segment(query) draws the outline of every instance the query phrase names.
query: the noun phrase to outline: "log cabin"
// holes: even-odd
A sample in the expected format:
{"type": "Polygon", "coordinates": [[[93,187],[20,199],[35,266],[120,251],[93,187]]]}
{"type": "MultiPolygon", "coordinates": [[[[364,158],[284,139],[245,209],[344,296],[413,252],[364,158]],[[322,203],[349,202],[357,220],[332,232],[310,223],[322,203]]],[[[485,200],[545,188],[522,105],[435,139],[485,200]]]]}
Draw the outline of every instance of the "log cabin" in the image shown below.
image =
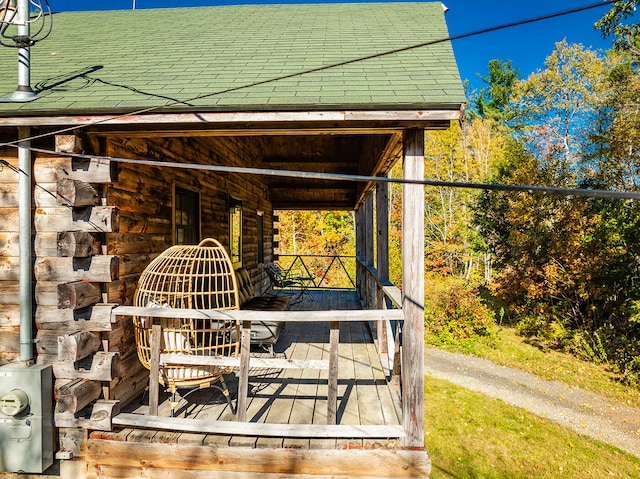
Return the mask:
{"type": "MultiPolygon", "coordinates": [[[[35,45],[0,49],[0,249],[0,397],[14,390],[13,370],[37,371],[43,401],[43,440],[31,448],[42,455],[43,476],[103,478],[121,477],[228,478],[429,477],[430,463],[424,440],[423,329],[423,186],[409,182],[423,179],[424,130],[445,129],[460,118],[465,99],[440,2],[258,5],[122,11],[70,12],[55,14],[51,35],[35,45]],[[202,238],[215,238],[228,248],[233,265],[248,270],[256,292],[269,285],[262,266],[273,260],[277,221],[275,209],[355,210],[358,272],[355,292],[325,292],[327,300],[299,304],[290,312],[236,312],[245,333],[254,318],[284,321],[281,356],[263,364],[253,357],[240,363],[236,380],[237,414],[200,392],[191,396],[189,409],[169,418],[156,382],[139,362],[132,324],[133,300],[140,274],[153,259],[174,244],[197,244],[202,238]],[[382,181],[397,161],[403,164],[403,291],[388,282],[387,182],[382,181]],[[29,55],[28,85],[19,71],[26,51],[29,55]],[[402,327],[402,345],[394,341],[392,323],[402,327]]],[[[1,477],[28,470],[5,459],[21,454],[24,441],[3,433],[1,477]]],[[[0,416],[0,426],[18,425],[21,416],[0,416]]]]}

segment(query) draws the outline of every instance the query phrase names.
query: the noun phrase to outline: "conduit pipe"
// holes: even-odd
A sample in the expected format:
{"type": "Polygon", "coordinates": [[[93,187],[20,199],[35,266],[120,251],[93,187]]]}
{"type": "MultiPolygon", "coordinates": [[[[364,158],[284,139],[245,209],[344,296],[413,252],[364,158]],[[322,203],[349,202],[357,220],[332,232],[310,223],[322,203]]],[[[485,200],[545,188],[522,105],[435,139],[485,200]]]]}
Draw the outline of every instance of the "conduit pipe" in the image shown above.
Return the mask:
{"type": "Polygon", "coordinates": [[[32,261],[32,170],[30,144],[30,127],[18,127],[18,134],[19,138],[18,153],[19,182],[18,187],[19,209],[19,282],[20,304],[20,361],[29,364],[33,362],[32,313],[33,306],[32,297],[33,266],[32,261]]]}

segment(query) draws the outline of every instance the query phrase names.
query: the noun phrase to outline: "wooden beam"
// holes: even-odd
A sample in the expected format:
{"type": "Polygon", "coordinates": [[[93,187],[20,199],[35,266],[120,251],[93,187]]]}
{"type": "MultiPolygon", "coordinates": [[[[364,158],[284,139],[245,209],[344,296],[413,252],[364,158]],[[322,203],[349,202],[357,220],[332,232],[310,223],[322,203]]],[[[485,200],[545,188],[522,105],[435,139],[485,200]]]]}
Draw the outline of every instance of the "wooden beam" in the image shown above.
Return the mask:
{"type": "Polygon", "coordinates": [[[37,258],[34,269],[35,276],[38,281],[48,281],[71,282],[80,281],[103,282],[110,282],[118,278],[119,272],[119,257],[111,255],[98,255],[87,258],[55,257],[37,258]]]}
{"type": "Polygon", "coordinates": [[[75,333],[58,337],[58,359],[62,361],[67,361],[74,362],[84,358],[98,350],[101,345],[101,336],[99,332],[85,331],[80,331],[75,333]]]}
{"type": "MultiPolygon", "coordinates": [[[[242,361],[240,357],[209,356],[182,354],[168,354],[160,354],[160,365],[176,364],[194,366],[241,367],[242,361]]],[[[249,357],[249,369],[329,369],[329,361],[325,360],[300,360],[281,358],[273,358],[249,357]]]]}
{"type": "Polygon", "coordinates": [[[57,233],[56,244],[58,256],[65,257],[86,257],[101,254],[102,251],[100,239],[96,233],[73,231],[66,231],[57,233]]]}
{"type": "MultiPolygon", "coordinates": [[[[406,314],[403,328],[402,363],[402,420],[406,435],[404,442],[405,447],[424,447],[424,187],[420,185],[404,184],[403,188],[402,241],[403,310],[406,314]]],[[[422,180],[424,176],[424,131],[420,129],[410,129],[405,132],[404,143],[403,177],[410,180],[422,180]]]]}
{"type": "MultiPolygon", "coordinates": [[[[159,113],[132,115],[98,115],[23,117],[14,117],[0,118],[0,126],[49,126],[64,125],[68,127],[76,125],[84,126],[88,123],[99,123],[103,125],[195,125],[235,123],[239,125],[244,135],[261,135],[265,132],[254,133],[251,128],[247,128],[246,123],[270,123],[287,125],[289,129],[296,130],[294,125],[304,122],[333,125],[351,121],[356,128],[360,122],[366,123],[380,121],[388,122],[402,128],[404,122],[416,123],[459,120],[461,116],[461,104],[450,104],[448,105],[435,105],[431,109],[427,104],[421,110],[319,111],[223,112],[171,113],[159,113]]],[[[297,128],[304,129],[304,124],[297,128]]],[[[366,124],[360,126],[366,128],[366,124]]],[[[181,136],[185,136],[183,131],[181,136]]]]}
{"type": "Polygon", "coordinates": [[[99,397],[102,391],[101,382],[82,379],[76,379],[64,385],[56,390],[56,412],[61,413],[76,413],[88,405],[99,397]]]}
{"type": "Polygon", "coordinates": [[[63,283],[58,285],[58,309],[80,309],[92,305],[101,301],[102,297],[102,293],[100,284],[83,281],[68,283],[63,283]]]}
{"type": "Polygon", "coordinates": [[[75,207],[80,206],[97,206],[100,202],[99,192],[89,183],[78,180],[67,178],[62,178],[57,181],[56,196],[58,205],[75,207]]]}
{"type": "Polygon", "coordinates": [[[285,437],[292,438],[296,437],[333,438],[400,438],[404,436],[402,427],[397,425],[334,425],[312,424],[279,424],[227,421],[212,421],[208,419],[204,419],[169,417],[126,413],[122,413],[113,419],[113,424],[118,426],[151,428],[153,429],[228,435],[265,436],[270,437],[285,437]]]}
{"type": "Polygon", "coordinates": [[[75,208],[60,206],[61,207],[41,208],[36,208],[34,223],[37,231],[44,232],[81,231],[96,232],[117,232],[119,228],[119,211],[117,207],[111,206],[91,206],[75,208]]]}
{"type": "Polygon", "coordinates": [[[111,311],[116,304],[96,304],[85,308],[77,309],[60,309],[56,306],[44,305],[39,305],[36,309],[36,322],[38,329],[44,330],[77,331],[112,331],[112,319],[116,320],[111,311]]]}
{"type": "Polygon", "coordinates": [[[111,311],[115,316],[141,316],[161,318],[206,319],[216,319],[227,320],[231,319],[243,321],[264,321],[267,317],[269,321],[294,322],[368,321],[379,319],[400,320],[404,319],[403,311],[398,309],[382,310],[343,310],[321,311],[261,311],[239,310],[202,310],[171,308],[150,308],[130,306],[118,306],[111,311]]]}

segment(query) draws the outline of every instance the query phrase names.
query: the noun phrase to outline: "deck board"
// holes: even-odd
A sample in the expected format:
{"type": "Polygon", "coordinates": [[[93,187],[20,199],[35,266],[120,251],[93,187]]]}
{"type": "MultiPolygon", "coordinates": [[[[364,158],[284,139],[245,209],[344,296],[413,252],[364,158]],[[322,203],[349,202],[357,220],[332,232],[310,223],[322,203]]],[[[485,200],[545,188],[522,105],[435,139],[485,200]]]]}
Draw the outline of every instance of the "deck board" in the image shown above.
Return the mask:
{"type": "MultiPolygon", "coordinates": [[[[340,338],[338,368],[338,425],[399,425],[396,407],[374,344],[368,322],[342,322],[340,326],[340,338]]],[[[264,369],[250,368],[247,417],[250,422],[277,424],[311,424],[326,425],[327,415],[328,371],[316,369],[264,369]]],[[[212,446],[228,446],[257,448],[336,449],[371,447],[390,447],[375,439],[344,439],[307,437],[297,438],[257,437],[245,435],[200,434],[196,432],[182,433],[129,428],[124,430],[118,440],[212,446]]],[[[274,347],[276,357],[305,360],[328,360],[329,323],[292,322],[286,324],[279,340],[274,347]]],[[[221,393],[214,388],[194,392],[180,402],[175,416],[214,421],[237,421],[221,393]]],[[[291,309],[304,310],[338,310],[359,309],[359,300],[354,292],[313,291],[313,302],[307,297],[304,302],[294,305],[291,309]]],[[[149,406],[138,402],[123,408],[123,412],[146,415],[149,406]]],[[[233,373],[226,380],[234,401],[237,395],[237,379],[233,373]]],[[[169,416],[169,405],[162,395],[159,411],[164,415],[169,416]]],[[[252,350],[252,356],[269,357],[268,352],[252,350]]]]}

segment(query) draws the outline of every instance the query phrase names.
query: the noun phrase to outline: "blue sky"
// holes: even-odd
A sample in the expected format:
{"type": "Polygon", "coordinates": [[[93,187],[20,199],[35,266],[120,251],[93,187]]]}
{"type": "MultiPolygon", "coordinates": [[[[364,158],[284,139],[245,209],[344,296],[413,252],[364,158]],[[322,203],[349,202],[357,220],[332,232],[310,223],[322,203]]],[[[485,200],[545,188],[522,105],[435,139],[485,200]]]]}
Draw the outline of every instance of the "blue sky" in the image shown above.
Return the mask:
{"type": "MultiPolygon", "coordinates": [[[[604,6],[583,12],[454,41],[453,45],[462,78],[470,80],[473,87],[480,88],[483,84],[477,74],[487,74],[487,64],[491,59],[511,60],[523,78],[543,67],[545,58],[553,51],[555,43],[564,39],[571,43],[579,43],[595,49],[607,49],[612,45],[610,40],[605,41],[593,27],[594,22],[609,9],[604,6]]],[[[444,4],[449,8],[446,17],[451,35],[457,35],[597,3],[596,0],[536,0],[532,1],[512,0],[444,0],[444,4]]],[[[214,0],[49,0],[53,11],[119,9],[131,9],[135,5],[136,9],[257,3],[289,3],[302,0],[270,0],[264,1],[214,0]]],[[[337,3],[333,1],[320,2],[316,0],[312,3],[337,3]]]]}

